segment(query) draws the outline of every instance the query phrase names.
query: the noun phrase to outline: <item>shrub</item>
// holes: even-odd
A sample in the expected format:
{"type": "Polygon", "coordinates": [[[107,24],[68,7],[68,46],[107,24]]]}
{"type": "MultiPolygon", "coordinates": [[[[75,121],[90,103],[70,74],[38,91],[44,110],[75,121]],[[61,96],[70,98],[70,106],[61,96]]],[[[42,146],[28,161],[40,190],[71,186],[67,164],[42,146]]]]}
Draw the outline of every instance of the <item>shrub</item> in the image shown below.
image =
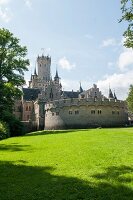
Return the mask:
{"type": "Polygon", "coordinates": [[[5,114],[4,112],[4,117],[3,121],[4,121],[8,124],[10,132],[10,135],[11,137],[16,136],[20,136],[25,134],[24,128],[23,124],[12,114],[7,112],[5,114]]]}
{"type": "Polygon", "coordinates": [[[0,121],[0,140],[7,138],[10,136],[9,128],[6,122],[0,121]]]}

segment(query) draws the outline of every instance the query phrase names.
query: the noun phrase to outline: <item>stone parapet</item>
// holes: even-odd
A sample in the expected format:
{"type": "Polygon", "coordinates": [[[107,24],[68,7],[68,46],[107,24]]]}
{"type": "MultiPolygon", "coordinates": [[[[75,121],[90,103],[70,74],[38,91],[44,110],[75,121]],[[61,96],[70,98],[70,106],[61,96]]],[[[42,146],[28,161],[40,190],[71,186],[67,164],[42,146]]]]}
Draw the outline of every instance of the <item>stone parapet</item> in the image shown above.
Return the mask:
{"type": "Polygon", "coordinates": [[[62,99],[49,102],[46,103],[45,107],[46,111],[48,109],[55,108],[59,107],[57,108],[66,107],[76,106],[78,107],[83,105],[88,106],[110,106],[115,107],[113,106],[120,107],[125,107],[125,102],[123,101],[111,99],[95,99],[97,100],[91,99],[77,99],[79,98],[75,99],[75,98],[73,99],[62,99]]]}

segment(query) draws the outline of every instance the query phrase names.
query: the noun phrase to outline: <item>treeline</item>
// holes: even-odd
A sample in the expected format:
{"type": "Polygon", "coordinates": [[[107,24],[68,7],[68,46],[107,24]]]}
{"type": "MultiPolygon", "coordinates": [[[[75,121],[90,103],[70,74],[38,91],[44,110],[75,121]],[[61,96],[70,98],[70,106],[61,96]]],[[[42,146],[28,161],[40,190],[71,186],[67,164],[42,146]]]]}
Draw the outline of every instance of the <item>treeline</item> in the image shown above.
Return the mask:
{"type": "Polygon", "coordinates": [[[12,136],[22,135],[24,132],[24,128],[21,122],[17,119],[15,117],[13,114],[13,109],[15,100],[21,96],[22,94],[21,88],[23,84],[25,84],[24,76],[24,72],[28,70],[29,61],[26,57],[27,53],[27,49],[25,46],[21,46],[19,43],[19,39],[15,37],[14,36],[9,30],[2,28],[0,30],[0,139],[6,138],[12,136]]]}

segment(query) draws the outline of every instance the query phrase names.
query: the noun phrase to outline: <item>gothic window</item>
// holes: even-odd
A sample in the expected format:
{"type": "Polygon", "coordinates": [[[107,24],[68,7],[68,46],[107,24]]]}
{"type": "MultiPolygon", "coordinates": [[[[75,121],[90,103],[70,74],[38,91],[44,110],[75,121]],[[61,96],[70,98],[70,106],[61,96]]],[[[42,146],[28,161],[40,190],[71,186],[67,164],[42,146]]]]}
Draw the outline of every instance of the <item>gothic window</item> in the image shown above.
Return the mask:
{"type": "Polygon", "coordinates": [[[95,110],[91,110],[91,114],[95,114],[95,110]]]}
{"type": "Polygon", "coordinates": [[[29,111],[31,111],[31,107],[29,105],[29,111]]]}
{"type": "Polygon", "coordinates": [[[28,106],[26,106],[26,111],[28,111],[28,106]]]}
{"type": "Polygon", "coordinates": [[[98,114],[101,114],[103,112],[100,110],[98,110],[98,114]]]}
{"type": "Polygon", "coordinates": [[[50,98],[51,99],[53,99],[53,94],[52,89],[51,87],[50,98]]]}
{"type": "Polygon", "coordinates": [[[79,114],[79,111],[77,109],[75,112],[75,115],[79,114]]]}

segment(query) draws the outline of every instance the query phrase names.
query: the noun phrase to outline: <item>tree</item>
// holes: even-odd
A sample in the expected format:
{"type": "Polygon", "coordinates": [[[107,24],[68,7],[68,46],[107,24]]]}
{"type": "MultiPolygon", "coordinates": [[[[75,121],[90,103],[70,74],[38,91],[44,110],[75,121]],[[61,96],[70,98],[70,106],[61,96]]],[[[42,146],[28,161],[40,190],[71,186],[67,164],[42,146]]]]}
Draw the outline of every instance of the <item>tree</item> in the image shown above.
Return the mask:
{"type": "Polygon", "coordinates": [[[10,112],[12,112],[13,106],[15,99],[19,97],[21,93],[20,87],[25,83],[24,76],[24,71],[28,70],[27,66],[29,65],[29,61],[26,57],[27,53],[27,49],[25,46],[21,46],[19,43],[19,39],[13,36],[15,35],[8,30],[4,28],[0,29],[0,119],[4,119],[3,118],[5,111],[10,112]]]}
{"type": "Polygon", "coordinates": [[[123,36],[125,37],[124,46],[128,48],[133,48],[133,0],[121,0],[121,2],[122,8],[121,6],[122,13],[122,17],[120,21],[120,22],[123,21],[127,22],[128,23],[128,27],[126,31],[124,32],[123,36]]]}
{"type": "Polygon", "coordinates": [[[130,85],[129,92],[128,96],[126,100],[128,104],[128,107],[131,112],[133,112],[133,85],[130,85]]]}

